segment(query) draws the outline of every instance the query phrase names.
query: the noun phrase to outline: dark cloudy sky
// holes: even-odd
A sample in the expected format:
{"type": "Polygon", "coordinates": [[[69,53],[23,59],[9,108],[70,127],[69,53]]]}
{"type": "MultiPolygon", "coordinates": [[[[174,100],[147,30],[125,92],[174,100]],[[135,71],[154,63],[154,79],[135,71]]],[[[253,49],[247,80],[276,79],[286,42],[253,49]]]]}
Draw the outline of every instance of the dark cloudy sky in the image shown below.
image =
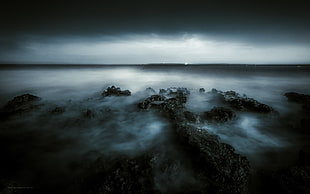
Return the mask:
{"type": "Polygon", "coordinates": [[[45,63],[102,64],[172,62],[205,63],[310,63],[310,6],[304,1],[235,1],[231,0],[221,1],[184,1],[121,1],[117,0],[59,1],[55,0],[37,1],[10,0],[0,4],[0,63],[45,63]]]}

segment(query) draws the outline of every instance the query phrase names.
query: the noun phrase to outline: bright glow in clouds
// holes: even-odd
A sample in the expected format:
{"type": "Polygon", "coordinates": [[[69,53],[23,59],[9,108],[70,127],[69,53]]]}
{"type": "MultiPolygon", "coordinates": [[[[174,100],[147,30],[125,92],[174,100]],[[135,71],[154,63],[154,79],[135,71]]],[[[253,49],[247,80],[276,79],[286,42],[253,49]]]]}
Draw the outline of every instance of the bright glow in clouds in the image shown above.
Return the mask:
{"type": "Polygon", "coordinates": [[[152,34],[150,35],[127,35],[111,37],[102,36],[89,38],[81,37],[53,38],[41,37],[29,38],[20,45],[20,48],[15,51],[7,51],[7,53],[0,53],[1,60],[13,63],[62,63],[85,64],[132,64],[155,63],[164,63],[162,62],[172,63],[176,62],[183,63],[248,63],[252,64],[269,63],[279,63],[283,64],[292,63],[310,63],[310,46],[306,45],[279,44],[259,43],[247,42],[239,40],[229,40],[217,37],[217,38],[205,36],[197,34],[186,34],[173,36],[152,34]]]}

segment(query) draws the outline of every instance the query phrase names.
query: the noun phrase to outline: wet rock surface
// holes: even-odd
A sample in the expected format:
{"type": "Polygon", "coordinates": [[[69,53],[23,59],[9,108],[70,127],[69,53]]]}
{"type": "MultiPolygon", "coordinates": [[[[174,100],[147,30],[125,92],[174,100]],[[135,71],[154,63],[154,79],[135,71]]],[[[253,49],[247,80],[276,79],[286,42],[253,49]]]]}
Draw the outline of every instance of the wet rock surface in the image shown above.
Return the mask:
{"type": "Polygon", "coordinates": [[[111,96],[131,96],[131,92],[128,90],[122,90],[118,87],[113,86],[109,87],[102,93],[103,98],[104,97],[111,96]]]}
{"type": "Polygon", "coordinates": [[[205,191],[208,193],[247,193],[247,183],[250,172],[250,165],[248,160],[244,157],[234,152],[234,150],[229,144],[220,143],[217,136],[209,134],[206,130],[202,130],[188,125],[177,125],[175,129],[181,146],[186,152],[192,160],[193,166],[199,167],[194,170],[199,174],[201,182],[204,182],[204,186],[201,192],[205,191]]]}
{"type": "Polygon", "coordinates": [[[261,103],[256,100],[252,98],[248,98],[246,95],[242,95],[242,96],[238,93],[234,91],[228,91],[224,92],[214,89],[213,88],[209,94],[210,94],[227,104],[231,107],[237,110],[242,111],[250,111],[260,113],[269,113],[276,112],[272,107],[265,104],[261,103]]]}
{"type": "MultiPolygon", "coordinates": [[[[186,121],[194,121],[198,119],[194,114],[186,110],[185,105],[189,92],[186,88],[174,88],[165,90],[161,88],[160,93],[172,98],[167,98],[161,95],[149,97],[139,104],[139,108],[146,109],[153,108],[152,104],[156,104],[156,109],[159,109],[164,112],[167,118],[173,123],[176,140],[181,148],[190,159],[191,157],[191,165],[199,167],[195,170],[199,175],[198,180],[204,183],[200,192],[213,193],[211,192],[222,193],[246,193],[247,189],[246,185],[250,171],[250,164],[246,158],[234,152],[234,150],[229,144],[220,143],[217,136],[209,134],[207,130],[198,128],[194,126],[190,125],[186,121]]],[[[232,118],[234,113],[230,110],[222,107],[217,107],[206,113],[207,119],[214,120],[221,122],[232,118]]]]}
{"type": "Polygon", "coordinates": [[[229,120],[230,120],[235,117],[235,113],[231,110],[227,108],[221,107],[215,107],[208,111],[204,112],[202,117],[206,120],[210,121],[221,122],[225,122],[229,120]]]}

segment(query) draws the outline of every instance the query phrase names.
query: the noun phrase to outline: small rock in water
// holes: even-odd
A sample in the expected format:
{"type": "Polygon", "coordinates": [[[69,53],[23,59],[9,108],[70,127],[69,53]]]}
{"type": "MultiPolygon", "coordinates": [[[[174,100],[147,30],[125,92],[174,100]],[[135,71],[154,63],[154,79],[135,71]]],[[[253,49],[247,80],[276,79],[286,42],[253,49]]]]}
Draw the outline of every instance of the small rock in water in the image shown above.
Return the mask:
{"type": "Polygon", "coordinates": [[[205,91],[205,89],[204,88],[200,88],[199,91],[200,93],[204,93],[205,91]]]}
{"type": "Polygon", "coordinates": [[[3,118],[5,118],[9,116],[14,114],[26,112],[38,107],[40,105],[34,104],[37,102],[41,100],[41,98],[40,97],[29,94],[25,94],[15,97],[11,100],[0,110],[1,116],[3,118]]]}
{"type": "Polygon", "coordinates": [[[131,92],[128,90],[122,90],[118,87],[112,86],[110,87],[108,87],[102,94],[102,96],[106,97],[107,96],[131,96],[131,92]]]}

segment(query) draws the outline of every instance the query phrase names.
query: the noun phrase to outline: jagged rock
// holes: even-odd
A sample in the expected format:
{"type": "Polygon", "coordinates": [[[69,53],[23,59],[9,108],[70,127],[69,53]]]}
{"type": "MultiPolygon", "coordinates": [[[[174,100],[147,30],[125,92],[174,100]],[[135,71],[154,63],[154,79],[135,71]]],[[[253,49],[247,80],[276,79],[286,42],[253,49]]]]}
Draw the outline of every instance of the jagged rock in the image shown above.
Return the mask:
{"type": "Polygon", "coordinates": [[[234,148],[227,144],[220,143],[217,136],[209,134],[206,130],[200,129],[187,125],[176,125],[175,130],[181,145],[192,160],[193,165],[197,167],[197,173],[200,173],[201,178],[205,181],[206,188],[203,189],[208,192],[222,193],[246,193],[247,189],[247,182],[250,172],[250,165],[248,160],[244,157],[234,152],[234,148]]]}
{"type": "Polygon", "coordinates": [[[186,103],[187,101],[187,97],[190,93],[188,89],[187,91],[187,88],[180,88],[173,87],[165,89],[160,89],[159,95],[160,94],[171,98],[175,98],[181,103],[186,103]]]}
{"type": "Polygon", "coordinates": [[[35,103],[41,100],[41,98],[30,94],[23,94],[23,95],[15,97],[11,100],[0,110],[1,116],[3,118],[5,118],[18,113],[26,112],[38,107],[39,105],[35,103]]]}
{"type": "MultiPolygon", "coordinates": [[[[173,89],[172,91],[168,89],[167,90],[161,89],[160,93],[161,95],[154,95],[144,100],[139,106],[142,109],[155,108],[161,110],[164,114],[172,123],[174,132],[176,136],[176,140],[182,149],[190,158],[191,165],[197,167],[196,172],[199,175],[197,179],[203,184],[200,192],[213,193],[247,193],[247,182],[250,171],[249,161],[244,157],[234,152],[234,150],[229,144],[220,143],[217,136],[209,134],[207,130],[203,130],[188,124],[188,121],[195,122],[197,119],[194,114],[186,110],[184,104],[187,102],[179,99],[185,96],[186,98],[189,93],[184,90],[173,89]],[[172,94],[173,97],[169,98],[172,94]]],[[[221,108],[216,108],[210,112],[217,116],[216,118],[220,120],[223,119],[233,118],[233,113],[229,109],[221,108]],[[223,118],[219,118],[221,113],[223,114],[223,118]]]]}
{"type": "Polygon", "coordinates": [[[241,95],[234,91],[228,91],[224,92],[216,90],[217,89],[211,89],[213,90],[209,93],[211,94],[218,98],[225,103],[230,105],[233,108],[237,110],[244,111],[249,111],[261,113],[267,113],[276,112],[273,108],[265,104],[261,103],[256,100],[252,98],[249,98],[245,95],[241,96],[241,95]]]}
{"type": "Polygon", "coordinates": [[[148,109],[153,105],[159,104],[164,102],[167,99],[162,95],[153,95],[147,98],[142,102],[138,104],[138,107],[142,109],[148,109]]]}
{"type": "Polygon", "coordinates": [[[159,109],[168,110],[174,109],[177,108],[183,108],[187,100],[187,96],[189,95],[189,91],[185,88],[169,88],[167,89],[160,89],[159,94],[155,95],[153,95],[147,98],[142,102],[138,104],[139,108],[144,109],[148,109],[151,107],[159,107],[159,109]]]}
{"type": "Polygon", "coordinates": [[[122,91],[119,87],[111,86],[112,87],[108,87],[102,94],[103,97],[110,96],[130,96],[131,94],[132,93],[128,90],[124,90],[122,91]]]}
{"type": "Polygon", "coordinates": [[[233,111],[227,108],[221,107],[215,107],[208,111],[204,112],[202,117],[206,120],[211,121],[221,122],[225,122],[232,119],[235,115],[233,111]]]}
{"type": "Polygon", "coordinates": [[[153,95],[147,98],[142,102],[138,104],[138,107],[142,109],[148,109],[152,107],[155,108],[157,107],[159,110],[170,111],[174,110],[175,109],[183,108],[187,100],[187,96],[189,95],[189,91],[185,88],[168,88],[167,90],[163,89],[160,89],[160,94],[158,95],[153,95]]]}

